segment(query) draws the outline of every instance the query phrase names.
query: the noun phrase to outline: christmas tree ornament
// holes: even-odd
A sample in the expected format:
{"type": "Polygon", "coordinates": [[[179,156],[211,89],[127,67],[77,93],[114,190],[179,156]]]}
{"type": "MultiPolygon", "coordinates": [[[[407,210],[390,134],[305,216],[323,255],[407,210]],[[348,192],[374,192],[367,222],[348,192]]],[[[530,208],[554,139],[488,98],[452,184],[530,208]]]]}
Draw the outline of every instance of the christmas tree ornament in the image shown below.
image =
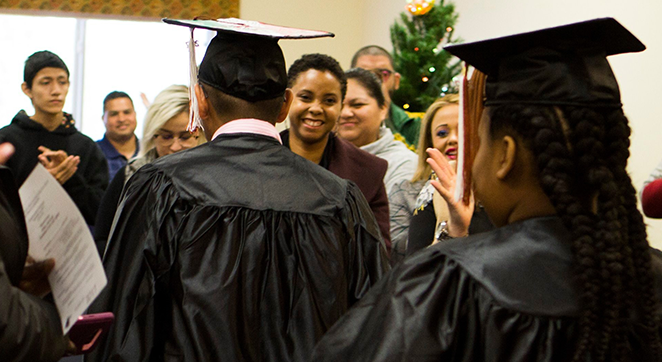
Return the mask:
{"type": "Polygon", "coordinates": [[[457,20],[454,4],[441,0],[436,1],[428,0],[406,0],[408,11],[401,12],[400,17],[391,27],[391,41],[393,45],[393,59],[394,67],[400,75],[400,85],[391,98],[393,103],[412,112],[423,112],[443,93],[453,93],[453,87],[447,87],[447,91],[442,92],[442,87],[451,83],[451,79],[459,73],[461,69],[459,61],[443,50],[443,46],[460,41],[453,37],[454,31],[454,25],[457,20]],[[424,15],[418,10],[419,5],[424,15]]]}
{"type": "Polygon", "coordinates": [[[406,8],[411,14],[415,16],[419,16],[427,14],[431,10],[434,5],[434,0],[408,0],[407,3],[406,8]]]}

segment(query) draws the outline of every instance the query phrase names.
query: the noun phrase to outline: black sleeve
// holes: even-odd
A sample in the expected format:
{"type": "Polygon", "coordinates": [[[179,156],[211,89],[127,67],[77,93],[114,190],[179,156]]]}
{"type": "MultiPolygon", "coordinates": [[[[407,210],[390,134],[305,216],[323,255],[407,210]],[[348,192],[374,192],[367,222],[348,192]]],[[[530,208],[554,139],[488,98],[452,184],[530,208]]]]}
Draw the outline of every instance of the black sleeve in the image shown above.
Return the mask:
{"type": "Polygon", "coordinates": [[[428,246],[432,243],[434,236],[434,230],[436,223],[436,215],[434,211],[433,203],[429,202],[424,208],[423,210],[420,210],[411,217],[410,221],[406,254],[408,256],[415,252],[428,246]]]}
{"type": "Polygon", "coordinates": [[[94,232],[94,239],[101,258],[103,256],[114,218],[124,185],[125,181],[125,174],[126,164],[118,171],[108,187],[100,203],[96,218],[94,232]]]}
{"type": "Polygon", "coordinates": [[[65,349],[65,340],[62,335],[62,329],[59,316],[55,306],[20,290],[12,286],[6,273],[4,263],[0,256],[0,309],[0,355],[3,361],[56,361],[63,356],[65,349]]]}

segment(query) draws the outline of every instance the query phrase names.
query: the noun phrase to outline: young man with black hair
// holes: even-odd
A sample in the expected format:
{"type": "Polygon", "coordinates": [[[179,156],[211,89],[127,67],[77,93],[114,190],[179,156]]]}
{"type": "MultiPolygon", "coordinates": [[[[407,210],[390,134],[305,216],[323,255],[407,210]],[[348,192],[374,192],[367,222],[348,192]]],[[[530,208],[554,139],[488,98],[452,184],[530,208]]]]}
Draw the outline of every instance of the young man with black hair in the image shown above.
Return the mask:
{"type": "Polygon", "coordinates": [[[96,142],[103,152],[108,163],[109,177],[112,180],[117,171],[127,164],[127,161],[137,156],[139,151],[139,141],[137,137],[134,133],[137,125],[136,116],[133,101],[127,93],[118,91],[113,91],[106,96],[103,103],[103,113],[102,117],[106,130],[104,137],[96,142]]]}
{"type": "Polygon", "coordinates": [[[16,115],[10,125],[0,129],[0,142],[11,142],[16,149],[16,154],[6,163],[14,175],[17,185],[21,185],[29,175],[38,162],[42,163],[50,173],[62,185],[79,209],[89,225],[93,225],[101,198],[108,184],[108,172],[105,157],[93,141],[75,129],[73,117],[63,111],[65,100],[69,87],[69,70],[63,61],[55,54],[49,51],[40,51],[31,55],[26,61],[24,71],[24,82],[21,86],[24,93],[30,98],[35,110],[34,115],[29,116],[23,109],[16,115]]]}

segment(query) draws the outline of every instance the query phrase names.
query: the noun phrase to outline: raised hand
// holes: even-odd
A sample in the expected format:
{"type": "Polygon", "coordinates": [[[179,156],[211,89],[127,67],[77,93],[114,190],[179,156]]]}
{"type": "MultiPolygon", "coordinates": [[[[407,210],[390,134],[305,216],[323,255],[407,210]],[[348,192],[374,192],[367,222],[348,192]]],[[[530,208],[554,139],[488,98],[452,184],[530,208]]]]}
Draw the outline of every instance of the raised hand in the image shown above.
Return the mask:
{"type": "Polygon", "coordinates": [[[461,200],[455,201],[454,197],[456,176],[455,165],[451,165],[444,155],[438,150],[433,148],[429,148],[425,151],[430,155],[427,161],[437,176],[437,180],[432,180],[431,183],[440,195],[446,202],[448,206],[449,212],[448,228],[450,237],[461,237],[467,235],[474,209],[474,204],[473,200],[466,204],[461,200]]]}

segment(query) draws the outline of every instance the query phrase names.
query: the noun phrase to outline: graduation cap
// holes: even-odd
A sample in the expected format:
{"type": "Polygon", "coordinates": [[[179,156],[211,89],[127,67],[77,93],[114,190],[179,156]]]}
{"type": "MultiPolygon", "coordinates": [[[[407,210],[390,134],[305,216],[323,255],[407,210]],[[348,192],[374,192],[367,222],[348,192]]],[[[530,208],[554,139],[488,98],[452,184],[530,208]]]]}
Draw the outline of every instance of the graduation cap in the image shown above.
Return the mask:
{"type": "Polygon", "coordinates": [[[620,93],[617,81],[606,57],[615,54],[644,51],[645,47],[638,39],[613,18],[603,18],[476,42],[449,45],[443,48],[478,70],[472,77],[479,79],[471,83],[464,79],[463,112],[464,122],[460,122],[460,156],[458,160],[458,185],[465,185],[457,189],[456,198],[462,194],[466,201],[470,182],[469,172],[475,150],[471,150],[472,135],[475,131],[482,106],[509,104],[564,105],[591,107],[621,107],[620,93]],[[479,86],[469,87],[472,83],[479,86]],[[467,109],[467,105],[474,109],[467,109]]]}
{"type": "Polygon", "coordinates": [[[444,49],[487,75],[485,90],[485,106],[508,103],[526,103],[537,104],[621,107],[619,87],[606,57],[615,54],[644,51],[645,47],[638,39],[613,18],[603,18],[477,42],[445,46],[444,49]]]}
{"type": "Polygon", "coordinates": [[[191,31],[191,40],[189,44],[191,79],[190,95],[191,101],[190,121],[188,128],[191,132],[201,125],[197,110],[197,102],[193,86],[199,81],[232,96],[252,102],[276,98],[283,95],[287,87],[287,76],[284,57],[281,49],[278,44],[278,39],[297,39],[327,37],[335,36],[328,32],[291,28],[233,18],[210,20],[180,20],[164,18],[165,23],[189,27],[191,31]],[[198,70],[196,65],[193,32],[194,28],[200,28],[217,31],[217,35],[211,41],[198,70]]]}

